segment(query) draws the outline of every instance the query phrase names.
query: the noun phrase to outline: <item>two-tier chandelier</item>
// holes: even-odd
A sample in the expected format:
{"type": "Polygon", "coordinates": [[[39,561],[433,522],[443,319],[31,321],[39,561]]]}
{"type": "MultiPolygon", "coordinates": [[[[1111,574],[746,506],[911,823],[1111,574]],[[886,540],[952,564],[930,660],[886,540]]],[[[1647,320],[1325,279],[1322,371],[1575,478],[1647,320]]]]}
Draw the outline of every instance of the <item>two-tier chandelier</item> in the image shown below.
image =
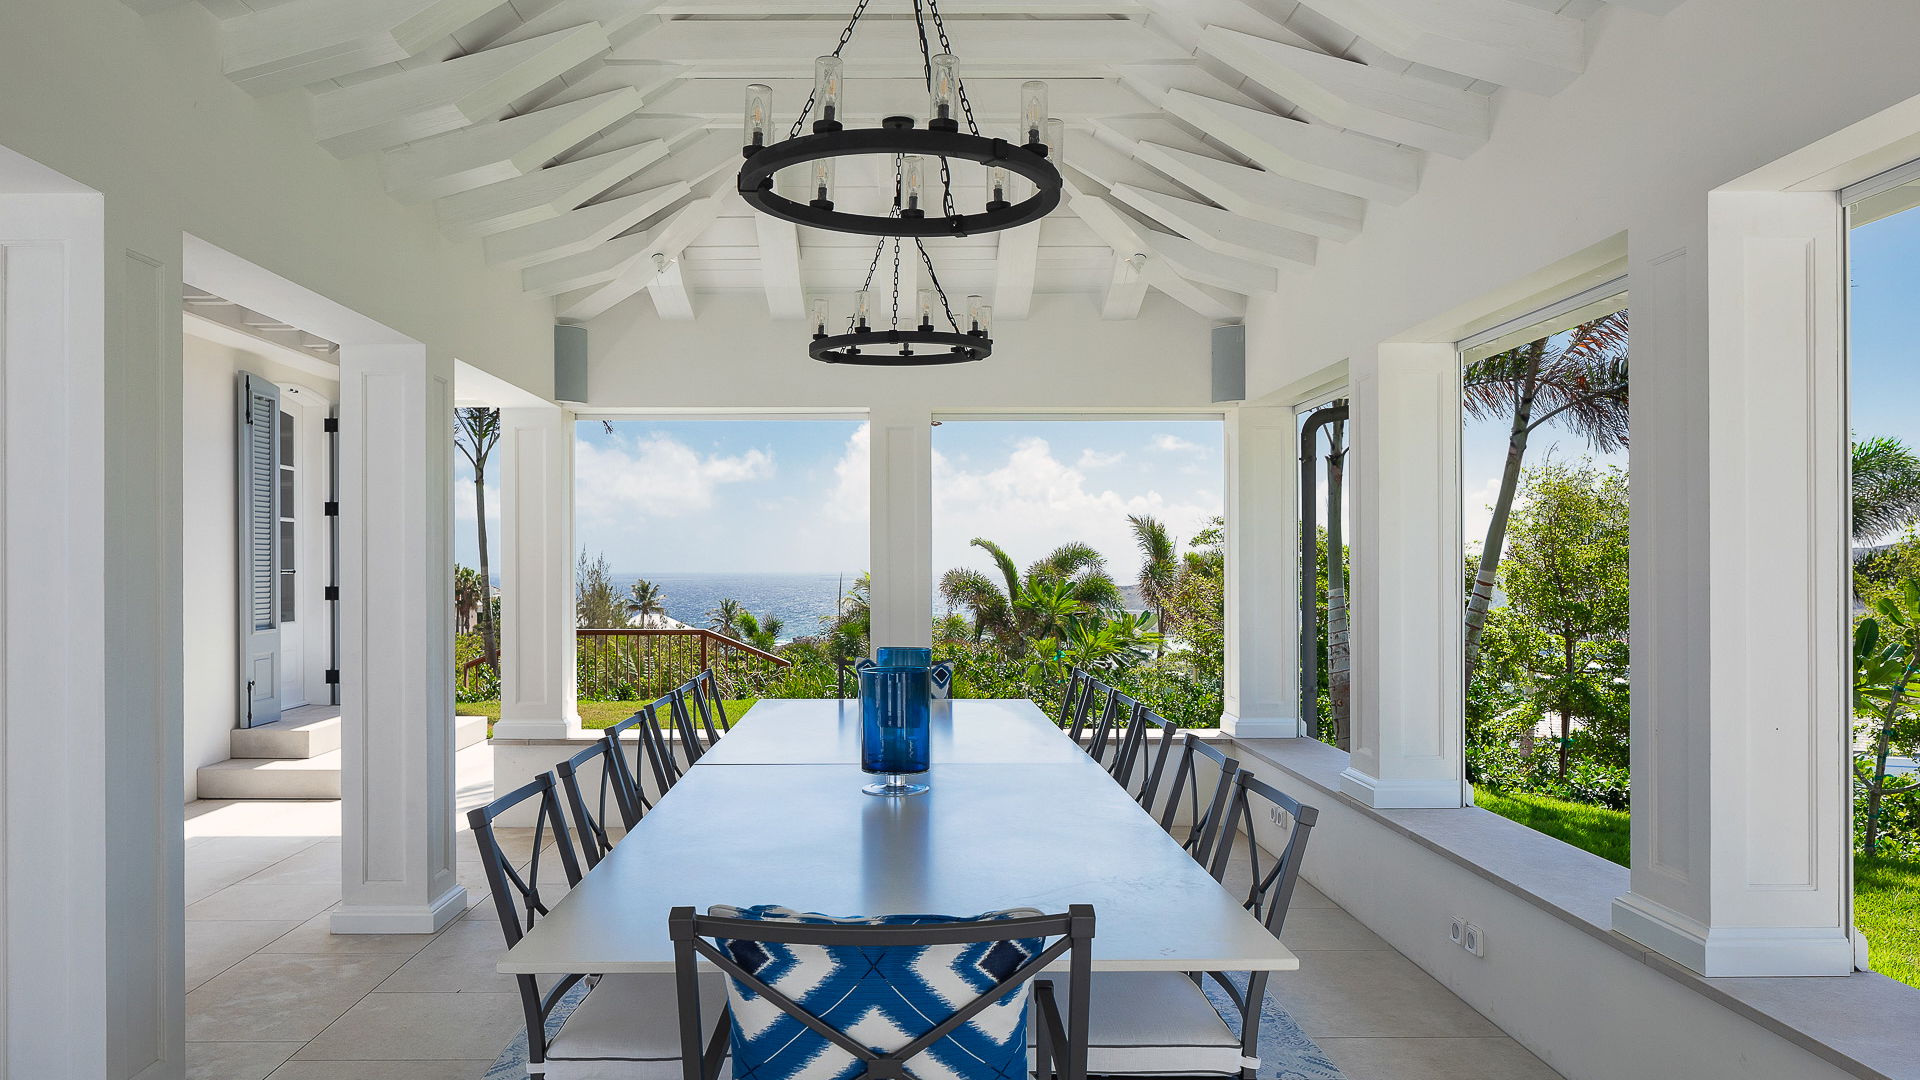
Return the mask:
{"type": "Polygon", "coordinates": [[[982,136],[935,0],[912,0],[929,106],[925,129],[909,116],[887,116],[878,128],[845,127],[844,63],[841,58],[871,0],[860,0],[832,53],[816,60],[814,86],[785,140],[771,143],[773,90],[760,82],[747,87],[739,191],[748,204],[768,215],[815,228],[880,238],[844,333],[835,333],[828,300],[813,299],[811,356],[822,362],[879,366],[917,366],[975,361],[991,354],[991,308],[980,296],[970,296],[957,318],[924,244],[924,238],[998,232],[1034,222],[1058,206],[1063,185],[1059,171],[1048,157],[1059,152],[1063,125],[1049,116],[1046,83],[1031,80],[1021,85],[1019,125],[1013,140],[982,136]],[[860,214],[835,206],[835,167],[838,157],[890,155],[894,164],[891,205],[885,214],[860,214]],[[952,168],[954,160],[985,166],[988,198],[979,212],[961,213],[955,204],[952,168]],[[890,248],[893,273],[892,308],[886,327],[879,326],[872,309],[873,282],[890,248]],[[930,288],[922,288],[903,328],[900,274],[903,258],[923,264],[930,288]],[[791,168],[804,169],[808,179],[805,203],[776,193],[774,175],[791,168]],[[937,158],[938,208],[929,200],[929,161],[937,158]],[[1015,176],[1031,182],[1032,194],[1015,201],[1015,176]],[[942,51],[932,51],[929,27],[942,51]],[[801,133],[812,117],[812,134],[801,133]]]}

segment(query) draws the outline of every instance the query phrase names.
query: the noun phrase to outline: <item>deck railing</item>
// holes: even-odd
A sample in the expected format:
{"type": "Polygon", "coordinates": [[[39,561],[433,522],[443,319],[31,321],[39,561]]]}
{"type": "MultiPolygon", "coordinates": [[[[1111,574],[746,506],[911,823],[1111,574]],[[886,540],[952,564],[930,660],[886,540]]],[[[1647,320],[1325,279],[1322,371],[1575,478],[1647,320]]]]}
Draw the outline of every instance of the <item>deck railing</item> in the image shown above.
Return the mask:
{"type": "Polygon", "coordinates": [[[619,629],[578,629],[578,695],[583,700],[651,700],[667,693],[707,668],[713,669],[721,694],[727,698],[757,697],[792,661],[707,629],[619,629]]]}

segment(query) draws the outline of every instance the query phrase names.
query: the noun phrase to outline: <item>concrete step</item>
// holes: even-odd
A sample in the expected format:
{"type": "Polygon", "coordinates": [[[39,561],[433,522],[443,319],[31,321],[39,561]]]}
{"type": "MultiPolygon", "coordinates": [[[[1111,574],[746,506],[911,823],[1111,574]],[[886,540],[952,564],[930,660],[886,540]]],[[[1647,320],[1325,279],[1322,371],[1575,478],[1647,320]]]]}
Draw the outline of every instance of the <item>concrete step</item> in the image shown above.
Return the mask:
{"type": "MultiPolygon", "coordinates": [[[[310,756],[273,758],[237,757],[196,770],[199,799],[249,799],[324,800],[341,798],[341,753],[337,746],[336,726],[336,748],[310,756]]],[[[488,720],[485,716],[459,716],[455,722],[455,750],[484,742],[488,720]]]]}
{"type": "Polygon", "coordinates": [[[230,753],[235,758],[260,759],[308,759],[338,750],[341,746],[340,711],[337,705],[309,705],[286,711],[279,721],[257,727],[233,730],[230,737],[230,753]]]}

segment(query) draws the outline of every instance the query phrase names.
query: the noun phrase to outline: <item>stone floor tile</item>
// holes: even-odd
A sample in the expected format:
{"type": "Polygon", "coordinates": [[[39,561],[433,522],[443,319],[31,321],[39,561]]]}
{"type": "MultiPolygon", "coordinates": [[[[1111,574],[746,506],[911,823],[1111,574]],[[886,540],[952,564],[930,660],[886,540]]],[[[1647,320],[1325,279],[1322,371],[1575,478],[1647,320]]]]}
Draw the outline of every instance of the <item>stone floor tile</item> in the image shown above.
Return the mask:
{"type": "Polygon", "coordinates": [[[224,969],[259,952],[261,948],[298,926],[299,922],[280,920],[233,920],[229,921],[190,921],[185,924],[186,991],[192,991],[218,975],[224,969]]]}
{"type": "Polygon", "coordinates": [[[453,922],[376,989],[380,992],[492,992],[517,993],[517,986],[512,976],[499,973],[494,969],[507,948],[499,922],[490,909],[453,922]]]}
{"type": "Polygon", "coordinates": [[[186,1037],[191,1041],[307,1041],[316,1036],[400,966],[405,957],[386,955],[329,956],[257,955],[233,965],[187,996],[186,1037]]]}
{"type": "Polygon", "coordinates": [[[1295,951],[1364,951],[1391,950],[1391,946],[1342,909],[1333,906],[1319,907],[1290,905],[1280,936],[1284,944],[1295,951]]]}
{"type": "Polygon", "coordinates": [[[283,884],[256,884],[243,881],[225,888],[186,907],[186,920],[249,920],[278,919],[304,921],[338,903],[341,897],[339,885],[283,884]]]}
{"type": "Polygon", "coordinates": [[[1388,951],[1300,952],[1300,970],[1274,973],[1269,990],[1310,1038],[1337,1037],[1498,1036],[1501,1031],[1400,953],[1388,951]]]}
{"type": "Polygon", "coordinates": [[[188,1042],[186,1046],[186,1080],[263,1080],[303,1045],[298,1042],[188,1042]]]}
{"type": "Polygon", "coordinates": [[[435,934],[372,934],[364,935],[334,934],[330,932],[331,911],[325,911],[297,925],[259,950],[263,954],[310,954],[331,955],[354,954],[392,954],[405,957],[415,954],[434,940],[435,934]]]}
{"type": "Polygon", "coordinates": [[[490,1061],[518,1033],[524,1018],[518,993],[378,993],[355,1005],[295,1055],[299,1060],[450,1060],[483,1057],[490,1061]]]}
{"type": "Polygon", "coordinates": [[[1417,1038],[1320,1038],[1317,1043],[1351,1080],[1561,1080],[1560,1075],[1511,1038],[1497,1037],[1417,1038]]]}
{"type": "Polygon", "coordinates": [[[437,1061],[344,1061],[294,1060],[288,1062],[272,1074],[269,1080],[478,1080],[493,1063],[493,1058],[481,1059],[437,1061]]]}
{"type": "Polygon", "coordinates": [[[318,842],[244,879],[248,884],[311,884],[339,886],[341,879],[342,844],[332,840],[318,842]]]}

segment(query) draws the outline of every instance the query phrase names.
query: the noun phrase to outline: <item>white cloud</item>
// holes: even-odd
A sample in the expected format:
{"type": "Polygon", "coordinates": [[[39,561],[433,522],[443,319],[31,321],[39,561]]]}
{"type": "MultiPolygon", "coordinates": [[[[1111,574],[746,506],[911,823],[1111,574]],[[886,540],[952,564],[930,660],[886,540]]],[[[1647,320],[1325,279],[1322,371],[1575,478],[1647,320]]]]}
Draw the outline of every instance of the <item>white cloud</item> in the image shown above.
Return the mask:
{"type": "Polygon", "coordinates": [[[1094,469],[1110,467],[1118,464],[1125,460],[1125,454],[1119,451],[1111,452],[1102,452],[1089,448],[1082,451],[1077,462],[1077,467],[1083,469],[1094,469]]]}
{"type": "Polygon", "coordinates": [[[1198,444],[1184,438],[1168,433],[1163,433],[1156,436],[1152,444],[1155,449],[1169,453],[1198,451],[1202,449],[1198,444]]]}
{"type": "Polygon", "coordinates": [[[734,456],[704,455],[670,436],[658,434],[631,441],[623,440],[607,445],[583,441],[576,444],[575,465],[576,514],[581,517],[618,520],[640,517],[678,517],[711,509],[719,486],[769,478],[775,473],[775,459],[770,452],[755,448],[734,456]]]}
{"type": "Polygon", "coordinates": [[[1477,489],[1466,493],[1463,504],[1463,537],[1466,544],[1478,544],[1483,542],[1492,516],[1492,505],[1498,496],[1502,477],[1496,475],[1488,480],[1477,489]]]}
{"type": "Polygon", "coordinates": [[[1131,513],[1159,517],[1183,543],[1221,511],[1222,501],[1217,485],[1167,493],[1151,489],[1128,495],[1109,489],[1090,489],[1084,472],[1059,460],[1044,438],[1020,439],[1002,465],[971,471],[934,452],[935,575],[957,565],[992,567],[985,553],[968,546],[970,538],[981,535],[1000,544],[1023,567],[1067,540],[1090,543],[1107,558],[1109,572],[1122,583],[1137,577],[1138,557],[1127,518],[1131,513]]]}

